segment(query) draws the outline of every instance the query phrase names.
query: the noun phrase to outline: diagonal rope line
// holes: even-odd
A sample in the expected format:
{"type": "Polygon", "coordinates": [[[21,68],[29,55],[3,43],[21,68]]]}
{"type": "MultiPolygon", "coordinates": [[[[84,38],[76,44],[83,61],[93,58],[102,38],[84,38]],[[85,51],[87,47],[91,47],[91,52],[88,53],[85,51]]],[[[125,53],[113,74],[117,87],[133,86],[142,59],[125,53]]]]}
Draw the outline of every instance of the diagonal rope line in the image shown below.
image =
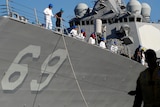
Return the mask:
{"type": "Polygon", "coordinates": [[[85,98],[79,83],[76,75],[72,64],[68,50],[67,45],[66,47],[66,42],[64,38],[64,35],[62,34],[63,41],[65,46],[66,51],[68,56],[69,62],[70,63],[73,74],[76,81],[76,83],[78,87],[79,90],[84,102],[85,102],[86,107],[89,107],[87,102],[85,98]]]}
{"type": "MultiPolygon", "coordinates": [[[[41,84],[40,85],[39,83],[38,88],[36,92],[35,99],[34,97],[33,106],[31,107],[34,107],[36,102],[37,97],[39,92],[38,90],[39,90],[41,84]]],[[[58,45],[59,42],[61,38],[61,36],[60,36],[57,41],[56,45],[53,49],[51,53],[53,53],[58,45]]],[[[43,74],[42,72],[42,75],[40,79],[40,83],[42,82],[43,76],[44,75],[46,75],[44,73],[46,72],[47,66],[46,64],[43,74]]],[[[49,59],[53,58],[52,57],[52,55],[51,55],[49,59]]]]}

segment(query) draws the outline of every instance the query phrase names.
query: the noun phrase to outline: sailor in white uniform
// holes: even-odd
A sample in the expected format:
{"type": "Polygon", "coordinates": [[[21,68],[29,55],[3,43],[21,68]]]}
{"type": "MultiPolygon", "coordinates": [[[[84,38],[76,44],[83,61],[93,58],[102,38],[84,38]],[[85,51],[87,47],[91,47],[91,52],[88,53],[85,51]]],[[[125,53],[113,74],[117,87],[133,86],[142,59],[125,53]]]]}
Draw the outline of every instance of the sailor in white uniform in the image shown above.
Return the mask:
{"type": "Polygon", "coordinates": [[[89,38],[88,41],[89,44],[95,45],[96,43],[96,35],[93,33],[92,33],[89,38]]]}
{"type": "Polygon", "coordinates": [[[43,12],[45,16],[46,29],[52,29],[52,19],[51,19],[54,15],[53,16],[52,9],[53,5],[51,3],[50,5],[49,3],[48,8],[46,8],[43,12]]]}
{"type": "Polygon", "coordinates": [[[104,49],[106,48],[105,39],[106,38],[101,38],[101,42],[100,42],[99,46],[104,49]]]}
{"type": "Polygon", "coordinates": [[[78,27],[77,26],[73,26],[72,31],[71,29],[70,34],[72,37],[76,37],[78,34],[78,27]]]}

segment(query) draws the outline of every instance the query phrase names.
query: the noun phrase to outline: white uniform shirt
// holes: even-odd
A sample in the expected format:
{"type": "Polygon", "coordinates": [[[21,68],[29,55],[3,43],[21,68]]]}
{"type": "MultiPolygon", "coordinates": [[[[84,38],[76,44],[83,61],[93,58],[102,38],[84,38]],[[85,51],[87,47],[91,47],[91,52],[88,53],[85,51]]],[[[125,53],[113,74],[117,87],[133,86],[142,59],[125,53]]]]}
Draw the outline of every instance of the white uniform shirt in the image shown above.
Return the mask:
{"type": "Polygon", "coordinates": [[[85,40],[83,39],[85,38],[82,33],[80,33],[80,34],[75,37],[79,39],[81,40],[85,40]]]}
{"type": "Polygon", "coordinates": [[[78,34],[77,30],[73,29],[70,31],[70,34],[74,37],[76,37],[78,34]]]}
{"type": "Polygon", "coordinates": [[[145,54],[143,52],[142,55],[141,61],[142,65],[143,65],[147,64],[145,62],[145,54]]]}
{"type": "Polygon", "coordinates": [[[51,17],[53,17],[54,16],[52,12],[52,9],[46,8],[44,11],[44,13],[46,17],[45,16],[46,20],[51,21],[51,17]]]}
{"type": "Polygon", "coordinates": [[[99,45],[101,48],[105,49],[106,47],[105,42],[103,41],[101,41],[99,45]]]}
{"type": "Polygon", "coordinates": [[[117,53],[118,49],[118,46],[114,45],[111,45],[111,49],[110,47],[111,52],[116,53],[117,53]]]}
{"type": "Polygon", "coordinates": [[[91,36],[88,41],[89,44],[95,44],[96,43],[95,38],[94,40],[91,36]]]}

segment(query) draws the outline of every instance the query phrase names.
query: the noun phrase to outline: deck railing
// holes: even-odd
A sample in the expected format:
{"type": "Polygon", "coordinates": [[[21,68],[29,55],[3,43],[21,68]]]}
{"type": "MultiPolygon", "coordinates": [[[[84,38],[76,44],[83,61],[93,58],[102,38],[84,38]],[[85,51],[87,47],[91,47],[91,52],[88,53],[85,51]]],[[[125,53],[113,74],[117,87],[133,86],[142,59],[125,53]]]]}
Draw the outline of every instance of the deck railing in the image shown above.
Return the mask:
{"type": "MultiPolygon", "coordinates": [[[[29,23],[38,25],[42,26],[40,25],[44,25],[45,21],[44,23],[44,16],[43,11],[40,11],[35,8],[32,8],[17,2],[13,0],[1,0],[0,3],[0,16],[8,16],[19,19],[19,20],[29,23]]],[[[56,29],[55,23],[54,21],[56,20],[53,20],[53,30],[56,29]]],[[[62,27],[62,28],[66,28],[63,24],[62,27]]]]}
{"type": "Polygon", "coordinates": [[[29,7],[22,4],[14,1],[12,0],[3,0],[1,1],[0,2],[0,14],[1,16],[5,15],[10,16],[13,14],[11,13],[15,13],[22,17],[24,17],[31,23],[37,24],[41,24],[44,23],[44,17],[43,12],[39,11],[34,8],[29,7]]]}

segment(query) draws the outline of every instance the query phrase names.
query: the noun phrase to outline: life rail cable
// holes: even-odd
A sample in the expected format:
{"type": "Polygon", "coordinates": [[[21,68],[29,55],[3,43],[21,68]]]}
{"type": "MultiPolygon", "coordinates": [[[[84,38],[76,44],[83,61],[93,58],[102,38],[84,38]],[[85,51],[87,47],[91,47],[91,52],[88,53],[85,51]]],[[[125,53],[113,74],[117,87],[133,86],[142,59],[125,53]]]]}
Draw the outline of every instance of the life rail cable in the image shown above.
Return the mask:
{"type": "MultiPolygon", "coordinates": [[[[57,47],[59,42],[60,42],[61,38],[61,36],[60,36],[57,41],[56,45],[54,47],[51,52],[51,57],[50,55],[49,60],[51,60],[53,55],[52,53],[56,50],[57,47]]],[[[35,97],[33,102],[33,106],[31,107],[35,107],[37,97],[39,93],[39,91],[38,91],[40,88],[41,84],[39,84],[37,89],[35,97]]],[[[41,76],[40,79],[40,83],[41,83],[43,79],[43,74],[44,76],[46,71],[47,73],[47,66],[46,64],[44,71],[41,76]]],[[[55,72],[55,74],[56,74],[56,73],[55,72]]]]}
{"type": "Polygon", "coordinates": [[[63,33],[62,36],[64,44],[67,54],[69,62],[70,65],[75,79],[77,85],[81,95],[86,106],[86,107],[90,107],[89,106],[87,102],[85,97],[84,96],[83,92],[81,88],[78,80],[73,66],[70,56],[68,50],[65,39],[63,33]]]}
{"type": "MultiPolygon", "coordinates": [[[[9,0],[8,2],[8,6],[4,1],[0,1],[0,16],[12,16],[12,13],[16,13],[18,15],[27,19],[29,23],[36,24],[37,24],[36,22],[35,12],[35,8],[33,8],[26,6],[21,3],[16,2],[11,0],[9,0]]],[[[44,23],[44,17],[43,17],[44,15],[42,11],[36,10],[36,12],[38,16],[39,22],[41,23],[37,23],[40,24],[44,23]]]]}
{"type": "MultiPolygon", "coordinates": [[[[10,7],[10,12],[15,12],[19,14],[20,16],[24,16],[28,19],[29,19],[30,24],[31,23],[34,23],[35,21],[34,9],[30,7],[24,5],[16,2],[15,1],[11,1],[13,2],[10,2],[9,9],[10,7]]],[[[38,14],[42,14],[40,16],[44,13],[39,11],[38,10],[38,14]]],[[[41,21],[43,20],[41,19],[40,19],[41,21]]],[[[43,19],[44,21],[44,18],[43,19]]]]}

